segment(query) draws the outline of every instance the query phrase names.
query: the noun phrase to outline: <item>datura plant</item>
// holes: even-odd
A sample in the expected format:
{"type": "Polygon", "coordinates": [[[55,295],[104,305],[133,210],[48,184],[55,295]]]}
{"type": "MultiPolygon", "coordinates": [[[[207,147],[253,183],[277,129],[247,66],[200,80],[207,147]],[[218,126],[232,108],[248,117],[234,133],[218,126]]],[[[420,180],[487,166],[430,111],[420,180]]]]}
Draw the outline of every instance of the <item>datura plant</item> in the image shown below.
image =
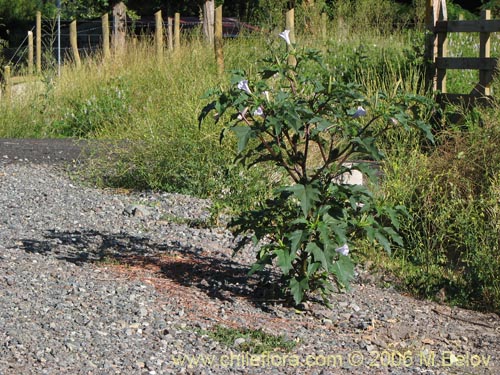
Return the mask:
{"type": "Polygon", "coordinates": [[[347,177],[355,171],[361,172],[367,181],[376,179],[372,164],[384,157],[376,145],[377,137],[391,128],[419,128],[431,140],[430,127],[418,115],[429,109],[428,99],[422,97],[399,94],[390,99],[381,92],[374,98],[367,98],[359,84],[338,80],[326,65],[318,51],[298,48],[290,42],[288,31],[279,34],[286,42],[285,49],[269,49],[277,51],[262,61],[262,68],[252,77],[244,71],[233,71],[229,88],[213,88],[206,94],[205,99],[211,99],[199,115],[200,125],[210,114],[218,121],[224,121],[221,142],[227,130],[233,132],[237,140],[237,160],[250,166],[260,163],[269,163],[284,171],[286,184],[275,190],[272,198],[260,203],[259,208],[241,214],[229,223],[233,232],[260,245],[251,273],[263,270],[266,266],[275,265],[281,270],[281,287],[297,306],[318,292],[327,306],[329,293],[346,289],[354,277],[354,263],[349,255],[355,239],[366,238],[390,252],[393,244],[402,245],[402,238],[397,234],[399,215],[405,212],[404,207],[388,207],[378,202],[371,191],[364,185],[347,184],[347,177]]]}

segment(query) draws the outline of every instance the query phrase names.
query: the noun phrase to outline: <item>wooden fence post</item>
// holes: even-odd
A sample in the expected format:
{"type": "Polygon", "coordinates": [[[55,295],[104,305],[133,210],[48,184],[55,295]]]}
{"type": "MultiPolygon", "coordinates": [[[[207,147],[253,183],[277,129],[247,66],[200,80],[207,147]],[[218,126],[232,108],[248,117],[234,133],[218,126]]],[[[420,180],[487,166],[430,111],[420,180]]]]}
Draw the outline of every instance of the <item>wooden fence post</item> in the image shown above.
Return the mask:
{"type": "MultiPolygon", "coordinates": [[[[295,42],[295,38],[294,17],[294,10],[293,8],[286,12],[285,25],[285,29],[289,30],[290,31],[289,36],[290,41],[293,45],[295,42]]],[[[288,64],[292,66],[295,66],[297,62],[295,56],[290,55],[288,58],[288,64]]],[[[287,46],[290,50],[290,46],[287,45],[287,46]]]]}
{"type": "Polygon", "coordinates": [[[209,44],[212,44],[214,41],[214,23],[215,15],[214,17],[215,0],[205,0],[203,7],[203,31],[206,38],[209,44]]]}
{"type": "MultiPolygon", "coordinates": [[[[437,36],[437,56],[441,58],[448,56],[448,49],[447,32],[440,32],[437,36]]],[[[446,77],[447,69],[438,68],[436,74],[436,89],[442,93],[447,93],[446,77]]]]}
{"type": "MultiPolygon", "coordinates": [[[[491,93],[490,84],[493,78],[493,70],[487,70],[479,69],[479,82],[478,87],[479,91],[482,96],[490,95],[491,93]]],[[[491,56],[490,52],[491,48],[490,33],[488,32],[480,32],[480,58],[490,58],[491,56]]],[[[491,10],[483,10],[481,15],[483,20],[491,20],[491,10]]]]}
{"type": "Polygon", "coordinates": [[[321,15],[321,34],[323,42],[325,42],[327,39],[327,14],[323,12],[321,15]]]}
{"type": "Polygon", "coordinates": [[[159,61],[161,61],[163,57],[163,22],[161,9],[155,13],[155,38],[156,52],[158,60],[159,61]]]}
{"type": "Polygon", "coordinates": [[[126,29],[127,31],[126,14],[127,8],[123,2],[120,2],[113,7],[113,29],[112,42],[113,50],[115,54],[121,54],[125,51],[126,39],[126,29]]]}
{"type": "Polygon", "coordinates": [[[73,20],[70,24],[70,42],[73,54],[73,56],[76,66],[79,67],[81,66],[81,62],[78,49],[77,38],[77,27],[76,20],[73,20]]]}
{"type": "Polygon", "coordinates": [[[174,49],[177,50],[179,49],[180,45],[180,13],[175,13],[174,20],[174,49]]]}
{"type": "Polygon", "coordinates": [[[33,74],[34,50],[33,37],[33,33],[32,31],[28,31],[28,73],[29,75],[33,74]]]}
{"type": "Polygon", "coordinates": [[[11,76],[11,70],[10,66],[5,66],[4,69],[5,90],[5,99],[10,102],[12,89],[11,76]]]}
{"type": "Polygon", "coordinates": [[[289,37],[292,44],[296,42],[295,37],[294,17],[294,10],[293,8],[286,12],[285,27],[287,30],[291,30],[290,31],[289,37]]]}
{"type": "Polygon", "coordinates": [[[222,10],[222,5],[215,9],[215,24],[214,41],[214,45],[216,58],[217,68],[220,76],[224,71],[223,43],[222,10]]]}
{"type": "Polygon", "coordinates": [[[425,21],[426,27],[425,48],[425,52],[424,56],[426,67],[426,75],[425,79],[426,85],[426,90],[431,91],[429,90],[436,91],[437,84],[436,80],[435,61],[434,61],[437,54],[437,36],[435,32],[435,25],[437,21],[434,14],[434,8],[438,5],[436,0],[426,0],[426,8],[425,21]]]}
{"type": "Polygon", "coordinates": [[[111,55],[110,50],[110,38],[109,21],[109,17],[108,13],[106,13],[101,17],[102,27],[102,35],[103,51],[103,56],[105,60],[109,59],[111,55]]]}
{"type": "Polygon", "coordinates": [[[167,20],[167,36],[168,48],[169,50],[173,50],[173,26],[174,20],[172,17],[168,17],[167,20]]]}
{"type": "Polygon", "coordinates": [[[42,46],[42,37],[41,16],[41,12],[37,10],[36,15],[36,71],[37,73],[41,73],[41,66],[42,46]]]}

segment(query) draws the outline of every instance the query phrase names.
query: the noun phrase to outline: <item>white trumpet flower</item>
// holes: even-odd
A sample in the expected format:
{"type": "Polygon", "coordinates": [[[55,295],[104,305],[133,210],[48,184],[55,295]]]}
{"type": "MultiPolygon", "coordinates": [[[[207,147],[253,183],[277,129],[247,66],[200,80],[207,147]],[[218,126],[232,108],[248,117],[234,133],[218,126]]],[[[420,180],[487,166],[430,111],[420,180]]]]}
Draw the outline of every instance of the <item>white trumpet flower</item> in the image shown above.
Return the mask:
{"type": "Polygon", "coordinates": [[[290,36],[290,30],[286,30],[288,29],[285,30],[279,34],[280,37],[284,39],[287,44],[287,45],[291,45],[290,36]]]}
{"type": "Polygon", "coordinates": [[[251,94],[251,91],[248,84],[248,80],[243,80],[239,82],[237,86],[238,88],[239,89],[244,91],[248,93],[249,94],[251,94]]]}

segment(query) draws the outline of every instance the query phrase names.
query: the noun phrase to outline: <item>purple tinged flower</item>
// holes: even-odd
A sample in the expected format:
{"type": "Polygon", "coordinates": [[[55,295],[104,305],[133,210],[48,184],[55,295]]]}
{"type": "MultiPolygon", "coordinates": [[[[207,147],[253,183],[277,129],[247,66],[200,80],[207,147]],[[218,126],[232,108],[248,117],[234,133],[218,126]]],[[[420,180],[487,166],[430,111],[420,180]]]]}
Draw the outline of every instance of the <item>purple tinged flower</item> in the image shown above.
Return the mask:
{"type": "Polygon", "coordinates": [[[357,118],[365,116],[367,113],[365,109],[361,106],[358,106],[356,111],[352,116],[353,118],[357,118]]]}
{"type": "Polygon", "coordinates": [[[259,106],[254,112],[253,115],[256,116],[263,116],[264,114],[262,107],[259,106]]]}
{"type": "Polygon", "coordinates": [[[243,80],[239,82],[237,86],[238,88],[239,89],[244,91],[248,93],[249,94],[251,94],[251,91],[248,84],[248,80],[243,80]]]}
{"type": "Polygon", "coordinates": [[[290,36],[290,30],[285,30],[278,35],[286,41],[287,45],[291,45],[290,36]]]}
{"type": "Polygon", "coordinates": [[[349,253],[349,248],[347,244],[344,244],[344,245],[334,250],[338,253],[342,255],[347,256],[349,253]]]}

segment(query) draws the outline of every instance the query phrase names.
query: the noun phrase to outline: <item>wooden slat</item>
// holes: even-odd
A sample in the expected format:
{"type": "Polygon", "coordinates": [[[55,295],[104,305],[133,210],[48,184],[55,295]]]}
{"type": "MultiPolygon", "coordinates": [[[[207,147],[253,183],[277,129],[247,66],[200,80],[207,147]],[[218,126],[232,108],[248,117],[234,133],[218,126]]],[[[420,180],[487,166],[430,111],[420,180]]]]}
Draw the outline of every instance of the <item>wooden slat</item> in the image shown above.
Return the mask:
{"type": "Polygon", "coordinates": [[[437,21],[433,32],[500,32],[500,20],[489,20],[459,21],[453,20],[455,21],[437,21]]]}
{"type": "Polygon", "coordinates": [[[12,84],[18,84],[22,83],[33,82],[41,79],[40,78],[40,77],[32,75],[33,76],[15,76],[10,78],[11,85],[12,84]]]}
{"type": "Polygon", "coordinates": [[[455,69],[478,70],[495,70],[497,66],[498,62],[498,58],[464,58],[442,57],[440,58],[436,58],[435,64],[437,69],[455,69]]]}

